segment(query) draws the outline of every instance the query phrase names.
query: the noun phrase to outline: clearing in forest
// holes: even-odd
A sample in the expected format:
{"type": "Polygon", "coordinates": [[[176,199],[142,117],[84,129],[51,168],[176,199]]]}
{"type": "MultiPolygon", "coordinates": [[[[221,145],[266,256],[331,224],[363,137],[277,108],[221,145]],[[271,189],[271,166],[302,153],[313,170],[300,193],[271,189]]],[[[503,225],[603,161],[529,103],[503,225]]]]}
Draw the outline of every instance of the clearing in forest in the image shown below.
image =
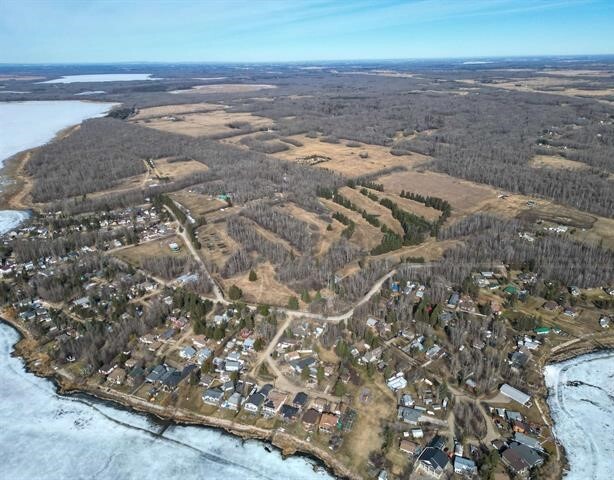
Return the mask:
{"type": "MultiPolygon", "coordinates": [[[[366,189],[372,194],[377,195],[380,199],[387,198],[395,203],[403,210],[416,215],[423,217],[429,221],[435,221],[441,216],[441,211],[424,205],[423,203],[406,198],[404,198],[397,194],[377,191],[378,190],[366,189]]],[[[365,187],[358,187],[359,190],[365,187]]]]}
{"type": "Polygon", "coordinates": [[[581,170],[591,168],[587,164],[578,161],[570,160],[558,155],[536,155],[531,160],[530,165],[537,168],[544,167],[556,169],[575,170],[581,170]]]}
{"type": "Polygon", "coordinates": [[[225,292],[233,285],[238,286],[243,292],[243,299],[249,302],[280,306],[284,306],[288,304],[289,298],[293,296],[300,297],[297,293],[276,280],[276,273],[274,267],[268,262],[263,262],[253,267],[258,279],[254,281],[249,281],[249,271],[226,279],[221,279],[225,292]]]}
{"type": "Polygon", "coordinates": [[[385,192],[399,194],[402,190],[427,196],[442,198],[451,204],[453,217],[463,214],[473,213],[479,208],[479,204],[487,200],[497,200],[497,192],[492,187],[458,179],[445,174],[428,171],[413,171],[396,172],[377,178],[374,182],[383,184],[385,192]]]}
{"type": "Polygon", "coordinates": [[[208,263],[214,265],[219,269],[223,267],[230,255],[239,249],[239,245],[227,233],[225,223],[221,222],[214,224],[210,223],[197,229],[197,234],[201,247],[200,253],[208,263]]]}
{"type": "Polygon", "coordinates": [[[227,202],[219,199],[217,197],[210,195],[198,193],[190,189],[186,189],[168,194],[172,199],[178,202],[190,211],[193,218],[198,218],[210,213],[224,208],[228,206],[227,202]]]}
{"type": "MultiPolygon", "coordinates": [[[[226,135],[235,133],[240,134],[246,130],[253,129],[269,128],[273,125],[273,121],[264,117],[255,116],[250,113],[230,112],[218,108],[196,113],[169,113],[163,116],[142,120],[133,120],[133,123],[163,131],[191,136],[193,137],[226,135]]],[[[181,105],[177,105],[181,111],[181,105]]]]}
{"type": "Polygon", "coordinates": [[[203,94],[234,93],[242,93],[268,89],[272,89],[277,88],[277,86],[268,84],[235,84],[230,83],[226,84],[208,84],[195,86],[188,89],[176,90],[169,92],[175,94],[184,94],[188,93],[192,94],[196,93],[203,94]]]}
{"type": "Polygon", "coordinates": [[[319,200],[333,212],[338,212],[344,215],[355,223],[355,228],[353,233],[349,240],[364,250],[369,251],[381,243],[381,241],[383,234],[380,229],[375,227],[367,222],[360,214],[352,210],[350,210],[330,200],[324,199],[319,200]]]}
{"type": "Polygon", "coordinates": [[[304,135],[296,135],[288,138],[301,143],[302,147],[289,145],[291,149],[273,154],[276,158],[316,166],[334,171],[351,178],[371,174],[384,169],[401,166],[406,167],[412,167],[429,161],[429,157],[416,153],[409,155],[396,156],[390,153],[390,147],[353,142],[346,140],[339,140],[339,143],[332,143],[321,141],[321,137],[311,138],[304,135]]]}
{"type": "Polygon", "coordinates": [[[150,258],[173,256],[186,259],[189,255],[181,238],[177,236],[172,236],[161,240],[158,239],[125,248],[113,253],[113,255],[136,267],[142,268],[145,259],[150,258]],[[179,246],[179,251],[174,252],[171,248],[171,244],[175,244],[179,246]]]}
{"type": "Polygon", "coordinates": [[[360,187],[353,189],[349,187],[343,187],[338,191],[343,197],[350,201],[359,209],[364,209],[369,214],[375,215],[379,221],[396,233],[400,235],[404,234],[402,226],[392,215],[391,210],[364,195],[359,191],[360,187]]]}
{"type": "Polygon", "coordinates": [[[154,160],[153,163],[155,167],[154,173],[159,177],[174,180],[191,175],[195,173],[204,172],[208,170],[207,166],[201,162],[194,160],[188,159],[164,158],[162,159],[154,160]]]}

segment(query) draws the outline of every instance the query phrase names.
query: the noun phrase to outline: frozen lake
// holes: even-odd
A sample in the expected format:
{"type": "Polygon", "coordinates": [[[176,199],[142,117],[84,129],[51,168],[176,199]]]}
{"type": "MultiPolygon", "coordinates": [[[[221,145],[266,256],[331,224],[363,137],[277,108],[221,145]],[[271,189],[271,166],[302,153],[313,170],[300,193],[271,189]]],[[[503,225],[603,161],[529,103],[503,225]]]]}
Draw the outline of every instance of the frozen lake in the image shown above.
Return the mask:
{"type": "Polygon", "coordinates": [[[195,427],[171,426],[165,430],[161,424],[150,420],[147,416],[133,413],[84,396],[59,396],[51,382],[26,372],[21,360],[10,356],[14,344],[19,338],[16,331],[4,323],[0,323],[0,436],[3,456],[0,465],[0,478],[15,480],[39,478],[50,480],[98,479],[102,480],[155,478],[188,480],[247,479],[251,480],[270,479],[323,480],[332,478],[321,469],[316,473],[312,461],[301,457],[291,457],[284,460],[277,451],[267,452],[262,442],[254,441],[243,442],[236,438],[211,429],[195,427]]]}
{"type": "Polygon", "coordinates": [[[613,478],[612,473],[614,465],[614,351],[584,355],[561,363],[545,366],[545,378],[549,393],[548,401],[554,422],[555,435],[565,448],[570,465],[570,471],[564,476],[565,480],[604,480],[613,478]]]}
{"type": "Polygon", "coordinates": [[[155,78],[150,74],[87,74],[83,75],[71,75],[63,76],[59,78],[41,82],[37,82],[42,84],[75,83],[98,82],[111,82],[124,81],[147,80],[160,80],[159,78],[155,78]]]}
{"type": "MultiPolygon", "coordinates": [[[[0,169],[6,159],[22,151],[42,145],[53,139],[56,134],[63,129],[81,123],[84,119],[105,115],[115,103],[99,103],[80,101],[74,101],[38,101],[16,102],[0,102],[0,116],[2,123],[0,130],[0,169]]],[[[27,217],[27,212],[7,211],[0,211],[0,235],[12,229],[27,217]]]]}

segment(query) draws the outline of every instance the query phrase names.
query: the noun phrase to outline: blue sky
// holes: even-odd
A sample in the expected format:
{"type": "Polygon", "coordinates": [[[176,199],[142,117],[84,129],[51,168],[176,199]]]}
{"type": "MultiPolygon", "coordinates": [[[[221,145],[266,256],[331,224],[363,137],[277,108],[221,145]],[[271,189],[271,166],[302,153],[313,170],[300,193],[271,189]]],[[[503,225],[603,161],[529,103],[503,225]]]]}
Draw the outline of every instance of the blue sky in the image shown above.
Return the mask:
{"type": "Polygon", "coordinates": [[[614,54],[614,0],[343,0],[335,1],[313,0],[217,0],[0,0],[0,63],[176,61],[250,62],[358,59],[386,59],[545,55],[614,54]]]}

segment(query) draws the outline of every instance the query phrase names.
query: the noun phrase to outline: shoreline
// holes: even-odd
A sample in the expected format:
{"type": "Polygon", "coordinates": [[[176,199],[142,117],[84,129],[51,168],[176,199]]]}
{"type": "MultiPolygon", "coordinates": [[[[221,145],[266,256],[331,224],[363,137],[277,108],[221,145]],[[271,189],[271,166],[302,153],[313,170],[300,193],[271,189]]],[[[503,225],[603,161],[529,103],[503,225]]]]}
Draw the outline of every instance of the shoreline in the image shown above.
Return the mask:
{"type": "Polygon", "coordinates": [[[545,412],[541,412],[551,431],[557,449],[559,466],[558,467],[560,474],[558,478],[563,479],[566,473],[569,472],[570,465],[565,445],[559,440],[555,433],[555,424],[548,401],[550,396],[550,392],[545,382],[545,366],[559,364],[577,358],[601,352],[614,352],[614,338],[605,338],[605,343],[597,342],[591,339],[582,339],[548,356],[540,368],[540,372],[544,383],[545,393],[539,397],[543,401],[545,412]]]}
{"type": "Polygon", "coordinates": [[[243,441],[256,440],[272,446],[279,451],[283,459],[292,456],[304,457],[314,462],[314,469],[323,468],[334,477],[341,480],[358,480],[362,478],[351,471],[327,452],[304,441],[295,438],[287,433],[233,422],[229,420],[194,413],[179,409],[171,409],[150,403],[145,400],[109,391],[105,388],[93,389],[89,386],[82,386],[74,383],[59,371],[50,367],[36,364],[36,360],[32,355],[32,349],[26,343],[36,342],[26,328],[17,321],[2,315],[0,321],[19,332],[20,339],[13,345],[11,356],[19,357],[23,361],[26,372],[48,380],[53,383],[58,394],[64,396],[77,396],[82,395],[127,411],[150,416],[157,421],[163,421],[182,426],[197,426],[220,431],[243,441]]]}

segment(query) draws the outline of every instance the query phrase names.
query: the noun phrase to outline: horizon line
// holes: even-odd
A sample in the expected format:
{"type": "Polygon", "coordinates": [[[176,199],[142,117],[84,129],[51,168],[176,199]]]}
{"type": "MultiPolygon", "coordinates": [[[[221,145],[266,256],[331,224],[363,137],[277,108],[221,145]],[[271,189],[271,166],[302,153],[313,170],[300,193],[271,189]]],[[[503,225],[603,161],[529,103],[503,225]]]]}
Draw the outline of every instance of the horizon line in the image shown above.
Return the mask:
{"type": "Polygon", "coordinates": [[[363,58],[296,60],[231,60],[227,61],[215,60],[135,60],[88,62],[83,61],[57,62],[0,62],[0,67],[5,66],[59,66],[82,65],[141,65],[145,64],[156,65],[180,64],[187,65],[242,65],[251,64],[260,65],[285,64],[330,63],[369,62],[407,62],[426,61],[487,59],[488,60],[532,60],[552,58],[603,57],[614,57],[614,52],[610,53],[570,54],[528,54],[506,55],[483,55],[467,56],[386,58],[382,57],[372,58],[363,58]]]}

